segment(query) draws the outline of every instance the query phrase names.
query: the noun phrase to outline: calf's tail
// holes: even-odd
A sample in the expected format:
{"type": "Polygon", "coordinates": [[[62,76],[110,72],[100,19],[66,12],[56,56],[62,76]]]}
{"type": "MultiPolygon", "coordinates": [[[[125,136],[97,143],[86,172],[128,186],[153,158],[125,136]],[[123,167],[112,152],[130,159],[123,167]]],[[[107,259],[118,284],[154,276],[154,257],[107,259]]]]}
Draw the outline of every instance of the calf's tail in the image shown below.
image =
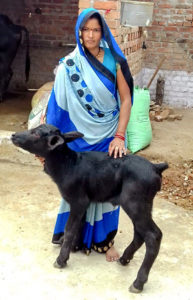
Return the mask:
{"type": "Polygon", "coordinates": [[[167,169],[168,167],[169,169],[169,167],[168,163],[160,163],[158,164],[154,164],[155,168],[156,166],[156,171],[161,175],[163,171],[167,169]]]}

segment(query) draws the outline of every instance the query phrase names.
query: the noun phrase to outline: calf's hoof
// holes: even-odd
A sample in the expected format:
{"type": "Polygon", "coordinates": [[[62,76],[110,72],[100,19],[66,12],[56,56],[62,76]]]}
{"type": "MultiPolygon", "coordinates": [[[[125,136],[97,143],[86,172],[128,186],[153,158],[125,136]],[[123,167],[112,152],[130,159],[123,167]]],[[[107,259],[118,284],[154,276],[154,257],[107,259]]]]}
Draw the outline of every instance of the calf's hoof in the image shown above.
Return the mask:
{"type": "Polygon", "coordinates": [[[121,257],[116,261],[119,263],[124,266],[128,265],[130,261],[129,259],[127,260],[122,257],[121,257]]]}
{"type": "Polygon", "coordinates": [[[134,287],[134,285],[132,284],[129,289],[130,292],[133,293],[138,294],[136,293],[140,293],[143,291],[141,290],[140,290],[134,287]]]}
{"type": "Polygon", "coordinates": [[[66,267],[67,263],[66,262],[61,264],[59,264],[57,260],[54,262],[54,267],[60,269],[66,267]]]}

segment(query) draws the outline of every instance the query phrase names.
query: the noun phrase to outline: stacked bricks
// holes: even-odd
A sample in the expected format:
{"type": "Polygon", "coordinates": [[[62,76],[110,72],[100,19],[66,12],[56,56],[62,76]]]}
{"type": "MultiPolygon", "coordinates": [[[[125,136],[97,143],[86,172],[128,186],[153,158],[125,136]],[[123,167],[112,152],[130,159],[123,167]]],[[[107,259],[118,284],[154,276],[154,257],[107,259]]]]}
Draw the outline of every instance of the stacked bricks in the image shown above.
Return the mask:
{"type": "Polygon", "coordinates": [[[127,41],[123,43],[122,42],[121,47],[129,63],[131,70],[132,74],[134,75],[138,74],[141,70],[143,66],[143,52],[142,48],[143,36],[142,28],[136,27],[129,29],[129,34],[127,29],[122,28],[122,35],[126,40],[127,41]],[[127,40],[128,37],[128,42],[127,40]]]}
{"type": "Polygon", "coordinates": [[[193,38],[192,40],[193,32],[193,4],[192,0],[154,0],[154,11],[153,22],[152,26],[147,28],[148,35],[147,42],[147,46],[145,64],[146,68],[155,68],[163,56],[167,56],[165,62],[162,68],[166,70],[180,71],[181,70],[191,72],[193,68],[193,38]]]}

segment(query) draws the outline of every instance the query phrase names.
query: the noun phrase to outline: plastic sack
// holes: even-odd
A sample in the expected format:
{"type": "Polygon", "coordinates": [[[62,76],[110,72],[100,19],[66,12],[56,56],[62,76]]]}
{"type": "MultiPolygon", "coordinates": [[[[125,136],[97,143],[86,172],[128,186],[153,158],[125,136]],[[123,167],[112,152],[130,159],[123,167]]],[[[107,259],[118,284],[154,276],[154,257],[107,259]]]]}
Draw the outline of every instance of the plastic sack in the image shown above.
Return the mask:
{"type": "Polygon", "coordinates": [[[31,102],[32,109],[36,106],[42,97],[44,97],[44,95],[49,93],[49,95],[53,87],[54,82],[52,81],[50,82],[48,82],[41,86],[38,90],[34,95],[31,102]]]}
{"type": "Polygon", "coordinates": [[[31,129],[36,127],[40,125],[41,124],[45,123],[45,117],[48,101],[50,97],[51,91],[53,86],[53,82],[49,82],[45,84],[34,94],[34,95],[32,99],[32,109],[29,115],[28,120],[28,129],[31,129]]]}
{"type": "Polygon", "coordinates": [[[151,143],[152,137],[152,132],[151,123],[149,117],[150,96],[149,91],[148,89],[141,89],[137,87],[135,87],[134,92],[134,101],[133,105],[131,109],[130,119],[127,128],[127,147],[130,151],[130,152],[134,153],[146,147],[151,143]]]}

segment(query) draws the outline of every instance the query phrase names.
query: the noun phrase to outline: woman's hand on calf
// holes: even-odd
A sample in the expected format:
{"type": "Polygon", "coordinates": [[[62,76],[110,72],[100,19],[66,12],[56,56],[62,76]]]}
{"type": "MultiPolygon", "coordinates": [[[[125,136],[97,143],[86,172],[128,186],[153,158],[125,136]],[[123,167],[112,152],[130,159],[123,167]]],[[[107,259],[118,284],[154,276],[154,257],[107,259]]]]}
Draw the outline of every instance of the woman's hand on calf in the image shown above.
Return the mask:
{"type": "Polygon", "coordinates": [[[109,155],[112,156],[113,154],[114,158],[121,157],[124,155],[126,155],[126,151],[125,144],[124,140],[121,139],[117,137],[115,137],[111,142],[109,146],[109,155]]]}

